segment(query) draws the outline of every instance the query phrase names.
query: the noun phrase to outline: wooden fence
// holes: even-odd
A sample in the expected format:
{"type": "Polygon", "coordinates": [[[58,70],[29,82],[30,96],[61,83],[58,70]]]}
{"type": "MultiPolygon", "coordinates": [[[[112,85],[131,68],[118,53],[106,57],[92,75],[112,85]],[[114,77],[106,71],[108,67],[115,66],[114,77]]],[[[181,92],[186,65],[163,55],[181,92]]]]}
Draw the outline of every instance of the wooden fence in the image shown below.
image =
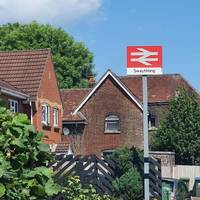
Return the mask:
{"type": "Polygon", "coordinates": [[[104,193],[111,195],[112,193],[112,181],[114,180],[115,176],[115,167],[116,167],[115,163],[111,160],[107,159],[108,158],[101,159],[94,155],[85,156],[81,156],[79,155],[68,161],[67,159],[63,159],[59,162],[58,162],[56,166],[53,167],[56,172],[55,179],[59,184],[64,185],[65,185],[67,180],[67,176],[79,176],[80,180],[83,185],[87,185],[89,184],[93,185],[99,194],[106,194],[104,193]]]}
{"type": "MultiPolygon", "coordinates": [[[[63,186],[66,185],[68,176],[79,176],[80,180],[83,185],[87,185],[89,184],[93,185],[99,194],[104,194],[113,195],[113,190],[112,183],[117,175],[117,167],[116,163],[112,160],[105,157],[101,159],[94,155],[82,156],[78,155],[71,159],[64,158],[56,163],[56,165],[51,165],[56,173],[55,178],[56,181],[63,186]]],[[[161,166],[160,161],[154,158],[149,158],[150,166],[150,173],[149,177],[150,181],[150,191],[152,195],[157,197],[158,200],[162,199],[161,189],[162,185],[161,178],[161,166]]],[[[138,169],[143,176],[143,162],[140,158],[133,155],[133,164],[137,163],[138,169]]],[[[56,200],[62,200],[63,196],[59,196],[53,199],[56,200]]]]}

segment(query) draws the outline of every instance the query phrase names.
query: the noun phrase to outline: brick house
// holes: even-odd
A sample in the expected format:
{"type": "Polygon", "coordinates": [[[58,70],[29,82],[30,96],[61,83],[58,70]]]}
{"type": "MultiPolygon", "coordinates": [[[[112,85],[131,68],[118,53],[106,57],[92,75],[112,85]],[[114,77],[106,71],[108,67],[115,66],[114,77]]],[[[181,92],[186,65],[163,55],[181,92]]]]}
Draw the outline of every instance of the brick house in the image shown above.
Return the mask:
{"type": "MultiPolygon", "coordinates": [[[[63,133],[62,140],[70,143],[74,154],[95,154],[99,156],[105,154],[112,152],[116,148],[124,146],[132,147],[133,145],[140,148],[143,148],[142,113],[142,80],[141,76],[128,76],[118,77],[109,70],[108,70],[93,88],[81,89],[69,89],[61,90],[61,96],[63,103],[64,110],[63,117],[63,133]]],[[[176,91],[177,87],[182,86],[186,88],[190,92],[196,92],[183,77],[177,74],[170,75],[166,75],[148,76],[149,118],[149,130],[155,129],[158,123],[168,109],[169,100],[176,95],[176,91]]]]}
{"type": "Polygon", "coordinates": [[[48,139],[44,139],[44,142],[50,144],[57,144],[61,142],[62,124],[62,112],[63,114],[62,104],[57,84],[56,77],[52,61],[50,49],[44,49],[42,50],[18,51],[4,52],[0,52],[0,85],[1,91],[0,96],[5,102],[6,106],[14,112],[19,112],[26,113],[30,119],[36,130],[44,132],[48,139]]]}

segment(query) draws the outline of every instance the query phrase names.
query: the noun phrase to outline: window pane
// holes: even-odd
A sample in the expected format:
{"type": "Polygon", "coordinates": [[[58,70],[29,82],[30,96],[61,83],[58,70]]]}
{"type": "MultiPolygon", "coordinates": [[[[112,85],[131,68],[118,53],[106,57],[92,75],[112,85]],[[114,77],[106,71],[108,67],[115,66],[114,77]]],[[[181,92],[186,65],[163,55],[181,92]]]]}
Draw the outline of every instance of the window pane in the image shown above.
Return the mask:
{"type": "Polygon", "coordinates": [[[54,108],[54,126],[58,126],[58,108],[54,108]]]}
{"type": "Polygon", "coordinates": [[[51,107],[47,106],[47,117],[48,121],[47,119],[48,124],[50,124],[50,108],[51,107]]]}
{"type": "Polygon", "coordinates": [[[18,102],[15,102],[15,112],[18,112],[18,102]]]}
{"type": "Polygon", "coordinates": [[[107,116],[105,120],[108,121],[112,120],[111,121],[119,120],[118,116],[114,115],[109,115],[108,118],[107,116]]]}
{"type": "Polygon", "coordinates": [[[119,122],[117,121],[118,122],[110,121],[108,122],[106,122],[106,130],[109,131],[119,131],[119,122]]]}
{"type": "Polygon", "coordinates": [[[42,106],[42,122],[45,122],[46,124],[46,106],[42,106]]]}
{"type": "Polygon", "coordinates": [[[14,100],[9,100],[8,103],[9,109],[13,112],[18,112],[18,101],[14,100]]]}

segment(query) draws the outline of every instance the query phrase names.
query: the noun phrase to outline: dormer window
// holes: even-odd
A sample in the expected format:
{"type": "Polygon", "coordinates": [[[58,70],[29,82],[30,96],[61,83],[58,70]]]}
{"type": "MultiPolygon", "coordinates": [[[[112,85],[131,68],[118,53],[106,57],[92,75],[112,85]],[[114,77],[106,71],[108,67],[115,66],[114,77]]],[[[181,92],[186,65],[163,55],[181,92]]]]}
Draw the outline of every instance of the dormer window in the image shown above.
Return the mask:
{"type": "Polygon", "coordinates": [[[119,123],[120,121],[118,116],[116,115],[108,115],[105,119],[105,133],[114,133],[112,132],[119,133],[120,131],[120,127],[119,123]]]}
{"type": "Polygon", "coordinates": [[[42,104],[42,124],[47,126],[50,125],[50,106],[47,104],[42,104]]]}

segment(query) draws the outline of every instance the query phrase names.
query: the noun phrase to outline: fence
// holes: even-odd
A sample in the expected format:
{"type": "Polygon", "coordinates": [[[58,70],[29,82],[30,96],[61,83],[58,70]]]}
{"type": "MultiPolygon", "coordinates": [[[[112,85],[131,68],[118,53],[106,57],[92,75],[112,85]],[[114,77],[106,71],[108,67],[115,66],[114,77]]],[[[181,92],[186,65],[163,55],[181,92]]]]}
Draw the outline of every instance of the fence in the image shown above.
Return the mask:
{"type": "Polygon", "coordinates": [[[71,176],[75,175],[80,177],[80,180],[83,185],[92,184],[95,188],[99,194],[106,194],[104,193],[111,195],[112,193],[112,181],[114,180],[115,176],[115,167],[116,167],[115,163],[111,160],[107,159],[108,158],[101,159],[94,155],[84,156],[82,156],[78,155],[68,162],[66,158],[62,160],[54,167],[53,167],[56,172],[55,179],[59,184],[64,185],[65,185],[67,180],[67,176],[71,176]]]}
{"type": "MultiPolygon", "coordinates": [[[[99,194],[104,194],[113,195],[113,190],[112,183],[117,175],[117,167],[116,163],[112,160],[105,157],[101,159],[94,155],[82,156],[78,155],[73,158],[69,161],[66,157],[59,161],[55,166],[51,165],[56,172],[55,179],[58,183],[62,185],[66,185],[67,177],[76,175],[80,177],[80,180],[83,185],[87,185],[89,184],[93,185],[99,194]]],[[[161,165],[159,160],[153,158],[149,158],[150,166],[150,191],[152,195],[157,197],[158,200],[162,200],[161,187],[162,185],[161,180],[161,165]]],[[[137,163],[139,171],[143,174],[143,161],[138,157],[133,154],[133,164],[137,163]]],[[[62,196],[61,196],[53,200],[62,200],[62,196]]]]}

